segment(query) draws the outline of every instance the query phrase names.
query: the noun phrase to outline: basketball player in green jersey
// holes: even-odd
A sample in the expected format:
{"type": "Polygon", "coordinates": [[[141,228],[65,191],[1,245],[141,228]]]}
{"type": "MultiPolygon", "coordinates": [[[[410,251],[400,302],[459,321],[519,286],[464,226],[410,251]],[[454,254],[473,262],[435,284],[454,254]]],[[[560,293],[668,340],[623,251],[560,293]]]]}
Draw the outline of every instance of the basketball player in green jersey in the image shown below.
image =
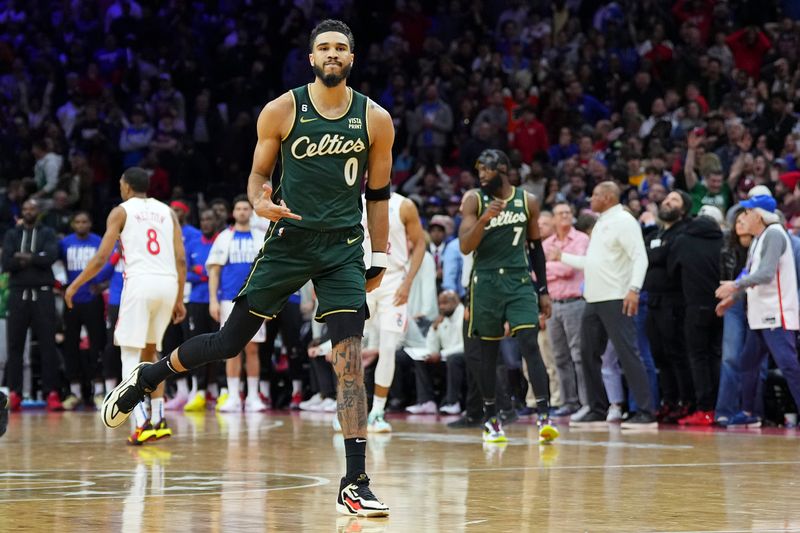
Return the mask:
{"type": "Polygon", "coordinates": [[[316,76],[313,83],[289,91],[266,105],[257,122],[258,140],[248,184],[248,196],[257,214],[274,222],[239,294],[229,320],[219,332],[192,338],[158,363],[138,366],[131,375],[107,396],[102,409],[104,424],[114,428],[124,421],[143,394],[171,375],[238,354],[257,331],[264,320],[274,318],[291,295],[312,279],[319,302],[317,320],[326,322],[333,344],[332,361],[338,380],[338,415],[345,439],[347,471],[340,484],[336,509],[343,514],[366,516],[386,516],[390,510],[371,493],[365,469],[367,414],[360,345],[366,317],[366,292],[379,287],[387,263],[389,179],[392,164],[393,124],[388,113],[363,95],[349,88],[345,81],[354,62],[354,41],[350,29],[340,21],[324,20],[311,31],[309,62],[316,76]],[[363,252],[362,204],[360,194],[365,173],[369,176],[365,195],[368,225],[372,243],[372,267],[365,271],[363,252]],[[282,171],[280,183],[274,192],[269,178],[280,156],[282,171]]]}
{"type": "Polygon", "coordinates": [[[500,341],[503,337],[505,322],[509,324],[511,334],[516,336],[522,355],[526,360],[537,403],[540,442],[547,444],[559,436],[549,417],[549,379],[537,344],[537,329],[539,325],[539,307],[545,318],[550,316],[551,307],[546,284],[545,260],[538,228],[539,207],[535,197],[518,188],[511,186],[508,180],[509,160],[503,151],[491,149],[483,151],[477,162],[481,187],[466,194],[461,207],[463,219],[459,232],[461,253],[475,253],[470,285],[469,336],[480,338],[481,366],[477,373],[479,387],[484,403],[484,441],[492,443],[506,442],[506,437],[496,413],[495,397],[496,367],[500,341]],[[531,268],[536,276],[539,299],[530,275],[531,268]]]}

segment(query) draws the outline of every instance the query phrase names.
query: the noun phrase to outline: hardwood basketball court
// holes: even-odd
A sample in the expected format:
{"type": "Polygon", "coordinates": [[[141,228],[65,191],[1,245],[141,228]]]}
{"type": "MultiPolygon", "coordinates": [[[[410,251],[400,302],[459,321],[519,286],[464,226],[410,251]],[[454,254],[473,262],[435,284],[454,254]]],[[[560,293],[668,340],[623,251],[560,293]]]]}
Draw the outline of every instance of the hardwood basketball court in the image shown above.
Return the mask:
{"type": "Polygon", "coordinates": [[[389,519],[355,519],[335,514],[334,500],[344,462],[342,437],[332,433],[329,414],[170,415],[175,435],[171,440],[136,448],[125,445],[126,430],[108,431],[94,412],[57,414],[43,413],[12,414],[7,435],[0,440],[0,531],[345,531],[349,532],[606,531],[780,531],[800,529],[797,490],[800,477],[800,442],[794,431],[766,430],[727,431],[723,430],[627,432],[618,428],[576,431],[562,428],[562,436],[554,446],[539,446],[533,426],[518,423],[506,428],[511,441],[505,446],[483,446],[479,430],[449,430],[432,416],[390,418],[396,432],[369,438],[367,465],[375,493],[392,507],[389,519]]]}

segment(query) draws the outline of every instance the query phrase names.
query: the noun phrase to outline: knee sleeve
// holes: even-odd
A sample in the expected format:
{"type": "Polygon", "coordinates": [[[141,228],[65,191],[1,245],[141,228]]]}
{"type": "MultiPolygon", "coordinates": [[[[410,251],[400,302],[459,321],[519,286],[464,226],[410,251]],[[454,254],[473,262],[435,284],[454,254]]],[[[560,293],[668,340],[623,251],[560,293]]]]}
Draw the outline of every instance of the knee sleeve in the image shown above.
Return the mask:
{"type": "Polygon", "coordinates": [[[392,384],[395,368],[395,351],[400,340],[401,334],[397,332],[380,331],[379,356],[374,375],[375,384],[384,387],[389,388],[392,384]]]}
{"type": "Polygon", "coordinates": [[[142,349],[130,347],[120,347],[122,370],[122,378],[125,379],[140,362],[141,350],[142,349]]]}
{"type": "Polygon", "coordinates": [[[263,322],[263,318],[250,313],[246,299],[242,298],[236,301],[230,316],[223,327],[218,331],[214,333],[195,336],[184,343],[178,350],[179,361],[186,369],[193,369],[213,361],[226,359],[234,357],[240,353],[258,331],[263,322]]]}
{"type": "Polygon", "coordinates": [[[332,345],[335,346],[343,340],[353,337],[363,337],[364,326],[367,316],[367,308],[365,303],[357,312],[341,312],[330,315],[325,319],[328,331],[332,345]]]}

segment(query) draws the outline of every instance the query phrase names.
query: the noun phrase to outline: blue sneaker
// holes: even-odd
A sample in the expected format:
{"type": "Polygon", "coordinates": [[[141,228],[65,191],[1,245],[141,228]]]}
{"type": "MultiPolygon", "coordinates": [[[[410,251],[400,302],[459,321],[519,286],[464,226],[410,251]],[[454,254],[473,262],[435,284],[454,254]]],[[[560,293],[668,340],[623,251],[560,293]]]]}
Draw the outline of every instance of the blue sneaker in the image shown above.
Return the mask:
{"type": "Polygon", "coordinates": [[[753,415],[749,415],[743,411],[741,411],[732,417],[728,422],[728,427],[741,428],[759,428],[762,424],[761,418],[753,415]]]}
{"type": "Polygon", "coordinates": [[[536,413],[536,410],[531,407],[525,406],[520,408],[516,411],[518,416],[521,417],[530,416],[536,413]]]}

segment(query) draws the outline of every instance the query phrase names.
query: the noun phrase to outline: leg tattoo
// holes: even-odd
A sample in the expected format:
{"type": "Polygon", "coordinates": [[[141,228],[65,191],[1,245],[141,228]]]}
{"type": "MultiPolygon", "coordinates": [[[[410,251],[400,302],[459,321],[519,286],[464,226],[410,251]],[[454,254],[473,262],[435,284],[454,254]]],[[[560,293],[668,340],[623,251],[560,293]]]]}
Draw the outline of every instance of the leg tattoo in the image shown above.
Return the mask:
{"type": "Polygon", "coordinates": [[[345,439],[358,437],[365,438],[367,434],[367,405],[361,354],[361,339],[357,337],[351,337],[340,342],[333,348],[332,363],[338,380],[337,395],[337,413],[345,439]]]}

